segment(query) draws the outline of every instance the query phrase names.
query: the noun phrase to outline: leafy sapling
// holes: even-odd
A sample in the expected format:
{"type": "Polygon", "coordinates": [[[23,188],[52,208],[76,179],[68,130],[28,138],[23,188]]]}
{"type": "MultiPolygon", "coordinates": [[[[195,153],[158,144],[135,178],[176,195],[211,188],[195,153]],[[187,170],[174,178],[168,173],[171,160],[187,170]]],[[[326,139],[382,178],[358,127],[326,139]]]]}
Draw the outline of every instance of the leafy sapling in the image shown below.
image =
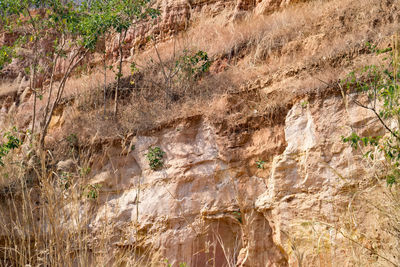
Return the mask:
{"type": "Polygon", "coordinates": [[[258,169],[264,169],[264,166],[266,162],[262,160],[258,160],[257,162],[256,160],[256,165],[258,169]]]}
{"type": "Polygon", "coordinates": [[[310,103],[306,100],[302,101],[301,100],[300,104],[303,109],[307,108],[309,104],[310,103]]]}
{"type": "Polygon", "coordinates": [[[145,154],[149,162],[149,165],[152,170],[157,170],[163,167],[164,163],[163,158],[165,154],[165,152],[161,150],[161,148],[160,147],[156,147],[152,148],[150,147],[147,154],[145,154]]]}
{"type": "Polygon", "coordinates": [[[17,133],[17,129],[15,128],[14,127],[13,132],[6,132],[4,135],[5,138],[7,138],[7,141],[0,145],[0,166],[4,166],[3,158],[7,155],[13,150],[18,148],[22,145],[22,141],[17,137],[14,135],[17,133]]]}
{"type": "Polygon", "coordinates": [[[353,102],[360,107],[369,111],[373,114],[386,132],[383,136],[361,136],[354,132],[347,136],[342,136],[342,141],[349,144],[352,148],[357,149],[361,147],[366,148],[367,152],[363,155],[372,160],[375,158],[374,154],[379,153],[384,156],[390,171],[385,174],[387,183],[390,186],[398,182],[400,178],[400,174],[399,170],[400,164],[400,134],[399,130],[400,120],[400,88],[399,84],[400,74],[399,47],[396,47],[397,41],[394,49],[388,49],[378,50],[375,45],[367,43],[367,47],[372,52],[379,54],[390,52],[390,56],[385,59],[390,61],[385,64],[365,66],[358,70],[351,72],[341,84],[341,89],[345,88],[347,92],[355,92],[360,98],[353,97],[353,102]]]}
{"type": "Polygon", "coordinates": [[[99,196],[100,188],[103,186],[100,184],[93,184],[95,185],[89,184],[84,189],[84,195],[89,199],[93,199],[93,200],[98,198],[99,196]]]}

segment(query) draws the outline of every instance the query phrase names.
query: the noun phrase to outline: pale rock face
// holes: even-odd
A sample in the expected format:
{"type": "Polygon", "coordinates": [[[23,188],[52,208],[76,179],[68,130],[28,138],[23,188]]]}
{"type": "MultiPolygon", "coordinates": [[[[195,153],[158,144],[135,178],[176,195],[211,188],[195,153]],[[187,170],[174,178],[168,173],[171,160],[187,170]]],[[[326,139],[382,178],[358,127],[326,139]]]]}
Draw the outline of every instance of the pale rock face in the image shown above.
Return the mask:
{"type": "Polygon", "coordinates": [[[212,266],[214,258],[218,266],[227,266],[226,259],[240,266],[296,266],[293,255],[289,256],[287,233],[291,232],[293,223],[303,220],[317,220],[333,222],[340,216],[339,210],[349,198],[339,192],[344,183],[337,174],[357,182],[365,170],[354,162],[354,151],[341,141],[341,136],[351,133],[350,125],[364,131],[371,129],[376,132],[380,131],[373,114],[364,113],[362,108],[352,105],[346,110],[340,98],[332,97],[324,100],[316,100],[306,104],[300,102],[294,105],[286,115],[284,126],[260,126],[243,141],[234,133],[228,136],[206,117],[189,119],[148,136],[137,136],[134,140],[135,149],[126,156],[115,155],[110,157],[111,161],[98,170],[91,182],[103,184],[100,194],[100,206],[92,224],[94,229],[100,229],[106,220],[114,226],[116,244],[133,244],[137,242],[133,225],[137,224],[139,230],[146,233],[144,246],[151,246],[163,254],[172,263],[185,262],[190,266],[212,266]],[[151,170],[146,156],[149,147],[159,146],[166,154],[163,168],[157,171],[151,170]],[[254,160],[261,158],[269,159],[264,170],[256,170],[254,160]],[[242,144],[238,146],[230,145],[233,139],[242,144]],[[283,131],[286,145],[279,137],[283,131]],[[224,255],[221,244],[224,248],[228,255],[224,255]],[[283,154],[278,152],[284,146],[283,154]],[[213,245],[217,247],[214,252],[213,245]]]}
{"type": "Polygon", "coordinates": [[[285,124],[285,136],[288,144],[285,152],[288,154],[293,154],[308,150],[314,147],[317,142],[316,138],[315,127],[312,115],[309,109],[300,105],[295,105],[289,112],[286,119],[285,124]]]}
{"type": "MultiPolygon", "coordinates": [[[[211,259],[215,258],[218,266],[223,266],[225,258],[219,244],[215,252],[210,246],[214,245],[218,237],[222,238],[223,245],[233,254],[228,256],[235,260],[241,247],[241,237],[239,220],[235,212],[239,210],[238,198],[249,205],[254,202],[254,198],[266,189],[262,178],[255,176],[246,178],[244,182],[235,181],[235,177],[242,171],[230,168],[229,164],[219,157],[219,151],[224,148],[217,145],[215,131],[208,121],[201,119],[185,122],[150,136],[136,136],[134,151],[121,158],[113,157],[113,162],[104,165],[93,178],[92,183],[102,183],[100,196],[102,202],[92,226],[101,228],[105,221],[118,225],[117,228],[126,231],[114,242],[126,244],[135,243],[135,231],[130,225],[138,220],[140,229],[145,230],[151,238],[146,241],[161,251],[172,262],[186,262],[191,266],[207,266],[207,260],[212,265],[211,259]],[[151,170],[145,155],[150,147],[159,146],[166,154],[163,168],[158,171],[151,170]],[[247,194],[243,196],[238,195],[239,190],[247,194]]],[[[253,232],[248,234],[254,236],[256,246],[249,248],[249,255],[253,257],[247,262],[254,262],[254,255],[260,251],[257,247],[271,247],[272,255],[276,249],[270,240],[259,237],[253,232]]],[[[268,223],[261,215],[253,212],[252,217],[270,237],[271,231],[268,223]]],[[[268,255],[264,252],[260,257],[268,259],[268,255]]],[[[277,258],[281,257],[276,250],[277,258]]]]}
{"type": "MultiPolygon", "coordinates": [[[[285,123],[285,135],[288,145],[283,154],[275,157],[267,190],[255,201],[255,206],[258,211],[262,212],[270,223],[274,233],[273,238],[274,242],[285,247],[285,243],[289,242],[287,235],[283,234],[293,232],[292,225],[300,221],[310,221],[333,222],[337,221],[343,204],[348,201],[346,196],[339,193],[344,183],[340,176],[350,179],[356,182],[364,177],[365,169],[354,160],[354,152],[347,145],[342,143],[341,137],[351,134],[350,124],[354,127],[357,125],[360,131],[382,131],[373,114],[364,112],[365,110],[355,105],[346,110],[340,99],[336,98],[330,98],[325,100],[320,100],[312,104],[320,107],[311,107],[303,108],[300,104],[294,105],[288,114],[285,123]]],[[[289,258],[289,265],[295,265],[293,258],[289,258]]]]}

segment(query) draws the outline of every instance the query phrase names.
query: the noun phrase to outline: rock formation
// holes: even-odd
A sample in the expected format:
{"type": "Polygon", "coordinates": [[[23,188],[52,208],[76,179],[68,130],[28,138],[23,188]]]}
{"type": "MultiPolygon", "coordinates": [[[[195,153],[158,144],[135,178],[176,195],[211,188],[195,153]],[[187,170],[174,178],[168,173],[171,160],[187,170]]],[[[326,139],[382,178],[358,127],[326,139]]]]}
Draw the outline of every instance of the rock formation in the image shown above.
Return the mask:
{"type": "MultiPolygon", "coordinates": [[[[354,197],[353,188],[365,186],[373,169],[360,159],[360,155],[341,139],[354,130],[376,136],[384,133],[374,114],[356,105],[344,97],[338,82],[343,74],[364,62],[373,61],[380,57],[367,52],[360,44],[377,34],[368,28],[390,25],[376,30],[382,33],[380,46],[387,48],[391,33],[387,32],[399,22],[396,5],[390,1],[372,9],[351,9],[352,3],[343,1],[345,14],[339,14],[333,1],[327,1],[327,11],[321,10],[321,17],[299,27],[307,28],[307,34],[283,33],[256,37],[230,54],[235,61],[259,64],[266,67],[239,90],[222,94],[205,104],[203,110],[186,116],[180,114],[153,128],[129,134],[125,140],[118,135],[108,139],[91,134],[81,147],[92,147],[88,185],[99,185],[98,198],[88,227],[91,233],[100,235],[105,228],[109,231],[111,246],[116,248],[137,247],[144,251],[155,251],[174,266],[183,262],[192,267],[219,266],[328,266],[353,265],[352,252],[342,249],[346,239],[338,234],[350,203],[354,197]],[[150,167],[147,154],[152,147],[158,147],[165,152],[162,166],[155,170],[150,167]],[[327,70],[335,77],[319,78],[327,70]],[[361,25],[353,25],[351,20],[357,16],[361,25]],[[310,255],[318,249],[318,257],[310,255]],[[347,43],[339,43],[344,37],[347,43]],[[262,44],[268,47],[261,51],[262,44]]],[[[237,26],[248,15],[268,16],[300,1],[278,0],[233,1],[199,0],[160,0],[154,5],[162,11],[156,24],[144,23],[129,31],[124,49],[129,52],[131,58],[152,48],[145,37],[152,35],[161,44],[179,33],[186,31],[204,17],[211,18],[226,12],[226,24],[237,26]]],[[[19,76],[21,88],[3,96],[1,123],[11,113],[20,129],[29,126],[32,97],[25,81],[19,76]]],[[[73,106],[77,100],[69,98],[59,107],[51,123],[47,144],[55,147],[69,129],[66,122],[80,117],[84,112],[73,106]]],[[[105,43],[110,62],[118,57],[117,37],[113,36],[105,43]]],[[[59,171],[73,171],[78,160],[64,158],[55,164],[59,171]]],[[[215,65],[227,65],[231,58],[222,52],[215,55],[215,65]]],[[[81,209],[91,208],[90,204],[82,204],[81,209]]],[[[279,20],[275,16],[273,22],[280,27],[279,20]]],[[[96,56],[87,60],[101,61],[96,56]]]]}

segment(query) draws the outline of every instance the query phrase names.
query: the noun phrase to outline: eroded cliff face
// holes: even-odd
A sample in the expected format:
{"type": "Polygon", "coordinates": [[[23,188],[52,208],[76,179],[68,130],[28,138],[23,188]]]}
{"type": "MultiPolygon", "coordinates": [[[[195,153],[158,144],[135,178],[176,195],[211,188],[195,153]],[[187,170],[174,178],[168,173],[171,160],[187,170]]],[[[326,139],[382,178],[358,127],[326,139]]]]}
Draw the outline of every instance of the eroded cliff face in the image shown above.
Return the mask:
{"type": "MultiPolygon", "coordinates": [[[[249,11],[258,14],[267,14],[289,5],[291,3],[300,2],[291,0],[232,0],[223,1],[211,0],[181,0],[177,1],[169,0],[158,0],[154,6],[162,13],[156,22],[145,22],[131,29],[127,34],[124,50],[129,51],[128,56],[132,56],[136,53],[138,48],[148,45],[147,37],[151,36],[156,39],[164,41],[179,33],[188,29],[191,25],[196,23],[200,18],[211,17],[219,14],[224,13],[226,17],[226,21],[232,21],[239,20],[249,13],[249,11]]],[[[118,36],[115,36],[106,42],[108,57],[118,58],[118,36]]]]}
{"type": "MultiPolygon", "coordinates": [[[[314,21],[310,31],[320,29],[309,36],[288,37],[287,43],[278,34],[268,51],[260,59],[278,64],[280,55],[292,58],[304,56],[305,60],[279,68],[254,81],[245,89],[220,95],[193,116],[179,115],[151,130],[128,134],[123,141],[120,137],[103,140],[96,134],[85,139],[85,147],[96,148],[90,159],[89,184],[101,186],[95,203],[83,203],[79,210],[91,209],[90,234],[101,236],[105,232],[111,236],[110,245],[116,249],[134,247],[143,252],[150,251],[157,257],[165,258],[174,266],[184,262],[191,266],[317,266],[355,265],[351,250],[346,250],[344,236],[338,234],[347,221],[344,217],[354,198],[354,188],[363,187],[368,181],[371,169],[352,148],[340,140],[355,129],[360,133],[376,136],[384,133],[373,114],[349,101],[341,94],[336,82],[340,74],[354,67],[353,61],[367,62],[376,59],[354,43],[361,42],[357,37],[345,35],[354,26],[350,20],[357,13],[355,8],[342,16],[326,14],[327,21],[314,21]],[[161,147],[165,153],[163,166],[157,170],[151,169],[146,155],[151,147],[161,147]],[[326,55],[322,52],[333,37],[340,40],[341,34],[347,38],[349,50],[336,48],[326,55]],[[329,85],[322,88],[323,81],[308,84],[309,73],[324,74],[325,68],[333,73],[329,85]],[[271,102],[270,111],[248,104],[261,95],[265,95],[259,102],[271,102]],[[336,31],[330,36],[330,28],[333,24],[336,31]]],[[[226,23],[235,23],[249,13],[267,14],[296,1],[264,0],[217,1],[211,0],[187,1],[166,1],[156,2],[162,13],[156,25],[145,23],[128,32],[125,49],[130,51],[129,56],[135,55],[137,47],[146,47],[145,35],[157,35],[160,42],[185,29],[204,16],[209,17],[226,12],[226,23]]],[[[3,103],[2,118],[15,114],[15,123],[27,128],[30,122],[29,112],[32,108],[32,96],[27,93],[28,80],[18,77],[18,106],[10,96],[3,103]]],[[[75,99],[67,99],[54,114],[46,144],[55,148],[67,130],[66,122],[80,117],[84,111],[67,105],[75,99]]],[[[400,21],[392,1],[386,1],[386,9],[362,13],[358,18],[366,29],[370,21],[364,17],[383,17],[376,25],[400,21]],[[382,16],[385,12],[393,15],[382,16]]],[[[118,57],[115,38],[109,38],[106,50],[110,59],[118,57]]],[[[72,160],[58,161],[58,168],[67,170],[72,160]]],[[[98,55],[91,61],[94,65],[103,59],[98,55]]],[[[221,62],[227,60],[220,55],[216,55],[221,62]]]]}
{"type": "MultiPolygon", "coordinates": [[[[159,251],[172,263],[184,262],[191,266],[229,266],[284,266],[297,264],[292,245],[293,238],[299,235],[297,227],[299,223],[309,221],[323,222],[333,224],[339,221],[351,197],[345,192],[348,186],[361,184],[367,170],[356,161],[353,150],[341,141],[341,136],[349,134],[352,126],[373,134],[381,134],[383,130],[374,123],[376,118],[358,106],[350,106],[347,110],[341,97],[333,96],[323,99],[296,101],[280,119],[269,121],[255,113],[242,120],[242,124],[229,116],[231,104],[228,98],[218,101],[218,115],[201,115],[183,119],[150,134],[135,136],[129,145],[135,149],[127,153],[116,147],[105,151],[103,159],[95,160],[93,184],[102,184],[99,207],[92,223],[93,230],[101,231],[105,225],[111,224],[115,235],[115,245],[122,246],[136,245],[149,246],[159,251]],[[158,146],[166,152],[164,166],[158,171],[151,170],[146,155],[148,148],[158,146]],[[256,161],[264,161],[263,168],[256,168],[256,161]],[[142,239],[138,240],[137,232],[141,233],[142,239]]],[[[322,253],[327,262],[345,262],[348,255],[333,256],[334,247],[322,253]]],[[[316,264],[311,259],[307,264],[316,264]]]]}

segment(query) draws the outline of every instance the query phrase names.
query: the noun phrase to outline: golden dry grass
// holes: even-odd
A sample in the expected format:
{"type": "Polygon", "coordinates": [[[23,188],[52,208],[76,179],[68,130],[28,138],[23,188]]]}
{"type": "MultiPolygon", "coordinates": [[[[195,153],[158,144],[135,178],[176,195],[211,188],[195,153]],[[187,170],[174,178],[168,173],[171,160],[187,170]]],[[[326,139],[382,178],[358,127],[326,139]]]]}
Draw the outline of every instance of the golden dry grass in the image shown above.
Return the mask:
{"type": "MultiPolygon", "coordinates": [[[[222,93],[236,91],[240,84],[258,84],[260,98],[250,105],[260,111],[270,113],[298,98],[327,87],[320,82],[334,83],[357,65],[362,65],[363,57],[367,61],[374,58],[365,55],[364,45],[366,41],[383,42],[399,24],[393,12],[393,6],[386,5],[377,0],[357,1],[342,0],[338,1],[324,1],[320,0],[294,4],[278,12],[268,15],[259,15],[250,13],[239,22],[229,22],[232,11],[228,8],[215,16],[194,18],[192,25],[187,31],[163,43],[157,44],[157,48],[164,64],[172,63],[184,49],[206,51],[215,61],[211,69],[211,73],[190,89],[180,93],[179,101],[171,101],[164,96],[160,63],[153,45],[149,49],[125,60],[123,70],[126,81],[124,90],[128,92],[129,97],[122,98],[119,123],[104,119],[102,110],[105,103],[102,98],[103,71],[101,66],[90,73],[71,80],[67,83],[65,97],[73,96],[79,114],[78,119],[90,128],[90,132],[108,135],[117,132],[121,133],[154,127],[162,121],[172,120],[178,116],[189,116],[195,112],[200,113],[203,106],[208,104],[213,97],[222,93]],[[128,83],[132,80],[129,65],[134,61],[141,71],[142,79],[133,86],[128,83]]],[[[107,110],[111,110],[114,73],[107,71],[108,90],[109,90],[105,105],[107,110]]]]}
{"type": "MultiPolygon", "coordinates": [[[[85,140],[95,137],[123,136],[129,132],[145,131],[176,118],[205,113],[214,99],[230,93],[237,93],[241,84],[249,83],[240,90],[256,92],[243,97],[246,107],[236,110],[248,116],[256,111],[262,114],[272,114],[285,111],[284,107],[293,100],[327,88],[316,77],[328,83],[333,83],[350,69],[372,61],[373,57],[363,52],[363,46],[366,41],[382,42],[397,29],[399,21],[389,7],[379,0],[355,0],[324,1],[320,0],[297,4],[270,15],[249,15],[239,22],[228,21],[230,9],[214,17],[196,19],[188,31],[167,42],[157,45],[163,61],[169,64],[185,49],[204,50],[215,60],[211,73],[180,94],[178,100],[172,100],[165,96],[160,67],[154,47],[124,62],[125,94],[120,100],[121,108],[117,121],[111,115],[113,82],[115,74],[107,70],[107,99],[103,101],[103,75],[101,66],[92,72],[70,79],[67,84],[64,96],[66,100],[63,111],[69,110],[57,138],[57,129],[51,129],[50,133],[57,141],[71,134],[77,134],[85,140]],[[141,78],[130,77],[130,60],[134,60],[141,71],[141,78]],[[107,112],[103,114],[104,104],[107,112]]],[[[59,185],[61,174],[48,169],[45,176],[38,178],[40,183],[33,186],[27,184],[27,175],[36,175],[34,170],[29,174],[20,165],[10,164],[17,159],[9,158],[8,168],[1,171],[1,186],[7,190],[6,205],[2,206],[2,214],[10,214],[0,218],[0,263],[22,265],[28,264],[57,266],[61,261],[67,265],[94,266],[98,263],[116,264],[123,261],[126,266],[144,266],[153,264],[147,257],[139,258],[132,256],[137,248],[129,247],[117,253],[110,251],[110,229],[104,229],[98,233],[92,233],[87,227],[89,223],[83,217],[91,218],[91,209],[84,210],[84,217],[76,207],[91,201],[82,197],[82,189],[87,181],[81,177],[79,172],[71,174],[72,183],[69,190],[62,190],[59,185]],[[106,261],[109,254],[115,255],[113,263],[106,261]],[[12,182],[6,177],[4,173],[13,174],[12,182]],[[17,194],[13,194],[10,185],[15,186],[17,194]]],[[[311,234],[320,241],[317,247],[312,247],[310,254],[326,249],[332,243],[322,227],[311,234]]],[[[15,87],[2,82],[1,95],[14,91],[15,87]]],[[[394,205],[387,208],[397,221],[398,208],[394,205]]],[[[313,245],[315,240],[296,240],[305,245],[313,245]]],[[[398,5],[400,1],[394,1],[393,5],[398,5]]],[[[357,248],[355,252],[366,252],[357,248]]],[[[301,258],[300,251],[296,257],[301,258]]]]}
{"type": "Polygon", "coordinates": [[[17,94],[19,87],[19,85],[15,82],[7,81],[4,81],[0,82],[0,97],[2,97],[13,96],[17,94]]]}
{"type": "MultiPolygon", "coordinates": [[[[114,243],[126,244],[125,235],[120,235],[116,237],[114,232],[115,222],[107,222],[95,231],[91,225],[98,200],[88,193],[94,188],[87,187],[87,179],[85,169],[76,163],[74,167],[75,171],[58,171],[49,167],[42,171],[33,157],[29,164],[21,157],[22,153],[15,151],[5,159],[5,166],[0,169],[0,213],[0,266],[7,266],[133,266],[157,266],[161,263],[161,259],[151,248],[139,242],[124,246],[118,246],[114,243]]],[[[134,229],[128,235],[132,236],[134,229]]]]}

